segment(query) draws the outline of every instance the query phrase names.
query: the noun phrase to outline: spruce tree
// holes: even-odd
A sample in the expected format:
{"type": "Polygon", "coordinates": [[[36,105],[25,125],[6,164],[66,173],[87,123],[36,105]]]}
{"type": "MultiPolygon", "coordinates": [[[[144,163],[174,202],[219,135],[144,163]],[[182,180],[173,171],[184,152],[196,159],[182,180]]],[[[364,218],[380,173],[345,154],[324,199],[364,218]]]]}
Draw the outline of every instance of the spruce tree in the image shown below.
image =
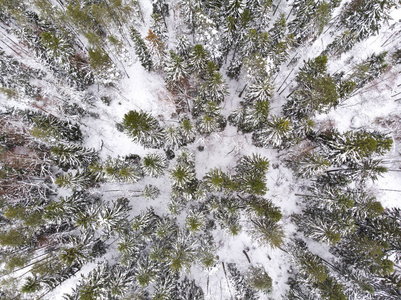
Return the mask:
{"type": "Polygon", "coordinates": [[[152,70],[153,63],[150,56],[149,51],[144,41],[141,37],[139,33],[135,28],[131,27],[130,30],[131,30],[130,35],[131,39],[133,40],[134,44],[135,51],[140,61],[142,66],[148,71],[152,70]]]}
{"type": "Polygon", "coordinates": [[[155,148],[160,148],[164,144],[165,138],[165,132],[160,126],[157,120],[147,113],[145,112],[131,111],[124,115],[122,123],[123,128],[127,131],[128,135],[136,142],[141,143],[144,147],[155,148]]]}
{"type": "Polygon", "coordinates": [[[265,122],[261,122],[264,126],[260,129],[254,132],[252,136],[253,143],[257,146],[261,147],[265,147],[282,148],[289,144],[291,139],[291,134],[292,124],[288,118],[282,117],[272,116],[272,118],[264,123],[265,122]]]}
{"type": "Polygon", "coordinates": [[[154,153],[150,153],[152,154],[147,154],[143,159],[142,168],[145,174],[149,176],[155,177],[159,177],[163,175],[164,171],[167,167],[167,162],[165,158],[165,157],[160,154],[154,153]]]}
{"type": "Polygon", "coordinates": [[[184,59],[177,54],[172,50],[170,50],[170,55],[166,60],[165,64],[164,69],[166,73],[166,81],[169,87],[173,88],[173,89],[182,87],[186,81],[188,77],[188,67],[184,59]]]}

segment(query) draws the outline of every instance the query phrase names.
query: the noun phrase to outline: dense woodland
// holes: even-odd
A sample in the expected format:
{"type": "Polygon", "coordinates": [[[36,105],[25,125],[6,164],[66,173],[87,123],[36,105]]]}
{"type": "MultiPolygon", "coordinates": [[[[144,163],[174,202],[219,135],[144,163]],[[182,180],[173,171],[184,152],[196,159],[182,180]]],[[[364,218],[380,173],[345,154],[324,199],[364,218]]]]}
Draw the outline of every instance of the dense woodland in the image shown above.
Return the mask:
{"type": "Polygon", "coordinates": [[[401,207],[384,207],[375,184],[384,174],[400,172],[401,117],[395,111],[369,121],[372,125],[344,129],[324,117],[360,97],[372,94],[376,102],[399,104],[401,99],[401,62],[400,23],[390,17],[401,5],[395,0],[152,0],[0,0],[0,299],[169,299],[173,300],[228,299],[401,299],[401,207]],[[279,183],[270,181],[270,174],[278,170],[288,173],[289,185],[280,189],[291,194],[296,203],[291,213],[284,209],[286,200],[280,201],[279,183]],[[259,250],[263,253],[279,253],[284,258],[281,281],[273,272],[274,257],[257,264],[259,250]],[[240,253],[246,264],[222,253],[223,243],[236,238],[244,241],[242,246],[231,251],[240,253]],[[141,76],[151,79],[149,85],[129,92],[127,86],[136,84],[141,76]],[[232,149],[219,156],[219,140],[228,142],[232,149]],[[154,99],[141,101],[141,90],[150,89],[154,99]],[[364,51],[347,56],[357,45],[363,45],[364,51]],[[122,155],[121,148],[132,149],[139,151],[122,155]],[[145,105],[161,106],[156,114],[145,105]],[[208,278],[218,273],[220,285],[208,278]],[[274,197],[267,193],[275,188],[279,191],[274,197]],[[381,97],[371,89],[380,88],[381,97]],[[248,141],[240,148],[238,141],[248,141]],[[219,166],[219,159],[228,163],[219,166]]]}

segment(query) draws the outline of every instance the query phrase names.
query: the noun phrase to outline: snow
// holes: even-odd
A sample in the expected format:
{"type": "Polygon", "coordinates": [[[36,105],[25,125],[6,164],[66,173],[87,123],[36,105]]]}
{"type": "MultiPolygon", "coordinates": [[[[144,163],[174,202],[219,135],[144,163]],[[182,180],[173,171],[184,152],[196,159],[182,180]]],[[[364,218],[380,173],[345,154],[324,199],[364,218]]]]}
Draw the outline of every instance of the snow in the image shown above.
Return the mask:
{"type": "MultiPolygon", "coordinates": [[[[116,124],[122,121],[124,114],[131,110],[143,110],[155,117],[164,125],[168,123],[175,111],[173,100],[174,96],[165,88],[165,83],[161,74],[146,72],[138,61],[125,66],[128,75],[110,89],[100,89],[95,85],[89,90],[98,98],[93,105],[83,104],[93,113],[98,114],[96,118],[89,116],[80,119],[82,131],[85,137],[83,145],[98,150],[102,159],[133,154],[143,156],[150,152],[163,152],[159,150],[144,149],[141,145],[135,143],[124,133],[117,130],[116,124]],[[110,106],[105,104],[99,98],[105,94],[111,98],[110,106]]],[[[267,174],[268,191],[264,197],[280,207],[283,215],[281,222],[284,226],[287,240],[296,233],[296,226],[290,222],[292,214],[301,212],[302,204],[295,194],[301,185],[293,176],[291,171],[285,167],[280,153],[275,150],[257,148],[251,144],[251,134],[239,134],[236,128],[228,124],[223,132],[204,137],[198,136],[196,143],[188,146],[189,151],[195,153],[196,175],[199,180],[211,169],[218,167],[225,172],[232,173],[237,160],[242,156],[258,153],[270,160],[270,168],[267,174]],[[200,145],[204,146],[203,152],[196,149],[200,145]]],[[[287,282],[291,262],[289,256],[283,250],[258,245],[246,231],[247,226],[245,218],[241,218],[243,229],[237,236],[233,236],[222,230],[213,231],[218,251],[219,261],[215,268],[206,271],[194,266],[190,275],[205,291],[206,299],[229,299],[231,294],[221,263],[235,262],[242,273],[250,266],[243,250],[247,252],[253,265],[262,264],[273,279],[273,292],[268,295],[261,295],[259,299],[284,299],[288,287],[287,282]]],[[[383,74],[381,78],[359,91],[355,95],[326,114],[316,115],[316,122],[332,122],[338,130],[342,132],[352,129],[385,130],[376,122],[377,118],[400,113],[400,102],[395,102],[392,96],[401,91],[398,66],[383,74]]],[[[129,198],[132,206],[131,218],[152,205],[158,215],[166,214],[171,190],[168,174],[160,178],[145,178],[134,184],[121,184],[111,183],[103,184],[97,191],[106,199],[129,198]],[[141,197],[135,197],[134,191],[141,191],[146,184],[153,184],[161,189],[162,194],[156,200],[146,200],[141,197]]],[[[297,70],[303,65],[303,61],[318,56],[335,37],[328,30],[311,45],[305,45],[297,49],[290,56],[290,60],[293,56],[300,57],[295,64],[288,66],[285,62],[275,80],[276,92],[273,98],[271,110],[272,114],[279,114],[294,83],[297,70]],[[282,89],[277,89],[284,83],[282,89]]],[[[358,44],[349,52],[338,59],[330,59],[328,69],[331,74],[339,70],[350,72],[351,66],[360,62],[371,54],[393,49],[395,45],[381,46],[393,32],[390,28],[397,21],[392,21],[383,28],[382,36],[374,36],[358,44]]],[[[385,174],[374,183],[370,183],[384,207],[401,207],[399,199],[401,176],[398,163],[390,162],[391,169],[396,169],[385,174]]],[[[242,89],[243,83],[228,79],[223,72],[230,93],[223,104],[222,114],[227,117],[237,106],[241,99],[237,96],[242,89]]],[[[79,274],[69,279],[46,296],[47,299],[62,299],[62,294],[70,291],[77,283],[81,275],[86,275],[96,266],[96,262],[84,266],[79,274]]],[[[55,85],[45,85],[44,95],[69,95],[76,103],[85,98],[84,93],[74,93],[71,88],[63,90],[55,85]]],[[[308,239],[309,250],[328,260],[332,259],[327,247],[308,239]]],[[[146,24],[150,24],[150,16],[152,9],[150,1],[140,1],[146,24]]],[[[393,148],[385,158],[390,161],[399,156],[399,141],[395,141],[393,148]]],[[[112,260],[118,251],[113,246],[105,256],[96,261],[112,260]]],[[[287,4],[278,8],[275,18],[282,12],[288,14],[290,8],[287,4]]],[[[10,105],[10,101],[0,94],[0,103],[2,108],[10,105]]],[[[23,99],[12,104],[16,107],[22,108],[28,106],[23,99]]],[[[394,20],[401,18],[401,10],[396,10],[391,13],[394,20]]],[[[148,27],[144,26],[139,29],[143,37],[147,32],[148,27]]],[[[210,34],[212,39],[219,33],[212,27],[210,34]]],[[[173,32],[171,23],[168,23],[169,33],[173,32]]],[[[32,61],[28,64],[44,68],[32,61]]],[[[171,46],[175,37],[170,35],[171,46]]],[[[36,103],[45,107],[45,102],[36,103]]]]}

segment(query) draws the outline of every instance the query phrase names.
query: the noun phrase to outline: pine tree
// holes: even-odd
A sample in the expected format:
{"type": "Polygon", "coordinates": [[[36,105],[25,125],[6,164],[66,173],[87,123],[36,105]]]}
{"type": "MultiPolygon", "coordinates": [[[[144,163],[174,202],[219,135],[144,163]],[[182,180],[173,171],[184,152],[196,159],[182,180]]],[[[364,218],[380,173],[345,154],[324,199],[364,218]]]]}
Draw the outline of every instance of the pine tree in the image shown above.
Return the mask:
{"type": "Polygon", "coordinates": [[[99,47],[97,47],[89,49],[89,63],[92,68],[99,74],[109,71],[107,70],[112,67],[112,62],[109,56],[104,50],[99,47]]]}
{"type": "Polygon", "coordinates": [[[333,210],[329,211],[321,208],[311,207],[304,210],[302,215],[294,215],[293,219],[301,231],[303,231],[306,236],[314,239],[320,242],[324,242],[333,245],[337,244],[341,239],[342,237],[347,235],[355,230],[354,220],[351,214],[337,210],[333,210]]]}
{"type": "Polygon", "coordinates": [[[172,245],[172,249],[169,251],[167,261],[170,270],[174,272],[179,272],[184,269],[189,269],[191,265],[196,259],[196,242],[188,236],[181,231],[178,236],[176,241],[172,245]]]}
{"type": "Polygon", "coordinates": [[[201,87],[201,96],[205,99],[216,102],[218,104],[224,101],[224,97],[228,95],[228,91],[227,86],[220,72],[216,71],[215,71],[209,75],[206,79],[206,81],[201,87]]]}
{"type": "Polygon", "coordinates": [[[146,255],[141,255],[136,264],[134,274],[135,278],[141,287],[146,287],[151,283],[156,280],[158,272],[160,271],[157,264],[153,261],[149,259],[149,257],[145,254],[146,255]]]}
{"type": "Polygon", "coordinates": [[[184,142],[182,138],[181,137],[181,131],[179,127],[172,126],[168,126],[165,130],[165,147],[169,149],[177,150],[179,148],[184,145],[184,142]]]}
{"type": "Polygon", "coordinates": [[[194,46],[189,54],[189,59],[188,63],[191,71],[196,73],[202,76],[204,73],[206,69],[207,65],[207,61],[209,60],[209,56],[202,45],[198,44],[194,46]]]}
{"type": "Polygon", "coordinates": [[[271,40],[270,44],[271,52],[272,52],[271,57],[273,60],[275,66],[277,67],[288,58],[290,48],[292,47],[293,39],[293,35],[288,33],[287,25],[285,15],[281,14],[272,27],[269,32],[271,40]]]}
{"type": "Polygon", "coordinates": [[[245,192],[251,194],[262,195],[266,193],[267,189],[265,179],[265,175],[269,167],[269,161],[257,154],[253,154],[252,156],[243,156],[237,163],[235,168],[237,173],[234,178],[234,181],[239,184],[238,188],[241,192],[245,192]]]}
{"type": "Polygon", "coordinates": [[[178,276],[177,273],[171,272],[167,270],[161,272],[160,273],[156,282],[153,295],[153,299],[167,300],[168,299],[177,299],[176,289],[176,285],[178,280],[178,276]]]}
{"type": "Polygon", "coordinates": [[[200,287],[196,285],[195,280],[190,281],[186,276],[182,281],[178,283],[178,297],[180,297],[176,300],[203,300],[204,298],[204,293],[200,287]]]}
{"type": "Polygon", "coordinates": [[[257,295],[256,293],[248,283],[246,279],[238,270],[235,264],[236,263],[229,263],[228,265],[227,263],[227,268],[229,276],[230,281],[235,290],[235,296],[234,294],[235,299],[246,299],[255,300],[257,299],[257,295]]]}
{"type": "Polygon", "coordinates": [[[21,292],[24,293],[34,293],[41,290],[42,288],[41,283],[36,276],[31,276],[26,279],[24,284],[21,288],[21,292]]]}
{"type": "Polygon", "coordinates": [[[50,56],[54,57],[54,58],[58,64],[65,64],[69,63],[69,59],[74,53],[74,49],[66,38],[60,35],[50,32],[45,31],[40,34],[41,43],[45,48],[50,56]]]}
{"type": "Polygon", "coordinates": [[[70,188],[74,190],[79,189],[77,190],[82,190],[86,189],[91,186],[95,183],[95,180],[91,173],[87,171],[77,171],[75,174],[70,172],[66,173],[65,175],[61,175],[56,179],[55,183],[61,187],[65,187],[70,188]]]}
{"type": "Polygon", "coordinates": [[[265,101],[270,101],[273,95],[273,90],[274,88],[269,78],[264,80],[259,80],[251,85],[250,86],[247,91],[245,98],[246,101],[251,102],[256,101],[254,100],[265,101]]]}
{"type": "Polygon", "coordinates": [[[391,138],[387,137],[380,133],[376,132],[371,133],[364,131],[347,131],[346,133],[340,134],[336,132],[329,133],[321,136],[325,154],[332,163],[340,165],[346,162],[356,163],[360,162],[363,158],[368,158],[374,155],[382,155],[390,149],[393,143],[391,138]]]}
{"type": "Polygon", "coordinates": [[[273,221],[266,218],[261,218],[257,219],[250,219],[252,226],[250,230],[249,230],[252,236],[262,245],[268,245],[273,248],[280,247],[284,241],[285,235],[282,226],[278,224],[273,221]]]}
{"type": "Polygon", "coordinates": [[[148,198],[153,200],[157,198],[160,194],[160,190],[155,186],[151,185],[146,185],[143,191],[143,197],[148,198]]]}
{"type": "Polygon", "coordinates": [[[191,209],[188,214],[185,221],[185,224],[188,229],[191,233],[196,233],[205,229],[206,224],[206,220],[204,214],[200,211],[193,209],[191,209]]]}
{"type": "Polygon", "coordinates": [[[211,190],[211,191],[222,192],[226,185],[228,180],[230,180],[228,176],[219,168],[214,168],[205,174],[203,181],[207,188],[211,190]]]}
{"type": "Polygon", "coordinates": [[[285,105],[284,110],[286,115],[299,120],[306,117],[312,116],[317,112],[324,112],[337,105],[339,96],[335,82],[333,78],[326,74],[327,66],[327,56],[323,55],[315,58],[315,59],[306,61],[303,67],[301,67],[296,79],[298,84],[297,88],[293,93],[290,101],[285,105]]]}
{"type": "Polygon", "coordinates": [[[192,167],[180,164],[178,164],[170,170],[170,176],[173,181],[173,186],[174,186],[180,189],[183,189],[187,187],[195,180],[195,173],[192,167]]]}
{"type": "Polygon", "coordinates": [[[329,160],[318,154],[307,154],[301,157],[297,160],[294,161],[292,160],[289,161],[290,166],[293,168],[297,176],[303,178],[309,178],[323,174],[331,165],[329,160]]]}
{"type": "Polygon", "coordinates": [[[246,279],[250,286],[259,291],[266,293],[270,292],[272,288],[272,280],[263,267],[264,266],[251,266],[248,270],[246,274],[246,279]]]}
{"type": "Polygon", "coordinates": [[[307,39],[313,37],[315,40],[322,32],[324,27],[330,19],[331,13],[334,7],[338,5],[332,1],[328,2],[324,1],[304,0],[298,0],[293,3],[293,8],[295,19],[289,23],[289,27],[291,32],[294,36],[299,44],[300,44],[307,39]]]}
{"type": "Polygon", "coordinates": [[[167,166],[167,162],[165,158],[160,154],[154,153],[150,153],[152,154],[147,154],[143,159],[143,163],[142,168],[145,174],[149,176],[156,177],[160,177],[164,172],[164,168],[165,170],[167,166]]]}
{"type": "Polygon", "coordinates": [[[185,62],[184,59],[174,52],[175,51],[170,50],[170,55],[166,60],[164,69],[166,73],[166,81],[168,85],[169,86],[174,89],[175,88],[182,86],[186,81],[188,77],[188,67],[185,62]]]}
{"type": "Polygon", "coordinates": [[[195,100],[193,109],[192,114],[197,117],[196,126],[199,132],[203,134],[210,134],[217,131],[223,131],[226,125],[226,119],[222,116],[221,111],[221,107],[213,101],[207,100],[209,101],[204,101],[203,99],[199,98],[195,100]]]}
{"type": "Polygon", "coordinates": [[[388,66],[385,59],[387,52],[383,52],[377,55],[373,54],[361,63],[357,65],[354,72],[351,76],[352,80],[356,82],[356,88],[360,88],[381,75],[385,71],[388,66]]]}
{"type": "Polygon", "coordinates": [[[88,167],[91,163],[95,162],[98,158],[97,154],[94,149],[90,148],[86,148],[78,145],[70,144],[60,144],[51,148],[52,159],[61,167],[66,168],[88,167]]]}
{"type": "Polygon", "coordinates": [[[44,115],[27,112],[27,118],[34,123],[34,127],[32,128],[31,133],[33,136],[46,141],[52,142],[57,141],[76,142],[80,142],[82,139],[82,133],[78,124],[75,124],[69,121],[64,121],[50,115],[44,115]]]}
{"type": "Polygon", "coordinates": [[[153,63],[147,47],[143,39],[141,38],[139,33],[135,28],[131,27],[130,30],[130,36],[134,43],[134,45],[135,51],[140,61],[142,66],[148,71],[152,70],[153,63]]]}
{"type": "Polygon", "coordinates": [[[326,48],[324,52],[330,55],[340,56],[341,54],[345,53],[353,48],[357,41],[357,34],[354,32],[352,32],[347,29],[342,33],[335,38],[332,43],[329,44],[326,48]]]}
{"type": "MultiPolygon", "coordinates": [[[[147,46],[149,50],[149,56],[153,63],[152,66],[156,69],[161,69],[163,65],[165,57],[165,45],[163,41],[161,40],[160,36],[155,33],[150,29],[149,28],[148,34],[145,38],[147,46]]],[[[146,68],[144,65],[143,66],[146,68]]]]}
{"type": "Polygon", "coordinates": [[[151,16],[151,26],[150,32],[151,30],[154,34],[158,36],[160,40],[164,43],[168,40],[166,23],[164,17],[159,13],[153,13],[151,16]]]}
{"type": "Polygon", "coordinates": [[[388,13],[393,7],[397,6],[396,2],[391,0],[379,1],[370,1],[366,0],[360,1],[353,0],[345,5],[340,16],[340,23],[353,33],[357,34],[357,41],[360,41],[369,37],[370,36],[378,33],[381,27],[381,23],[387,21],[390,17],[388,13]]]}
{"type": "Polygon", "coordinates": [[[116,201],[111,203],[111,205],[103,205],[102,209],[99,211],[97,223],[103,230],[108,237],[112,233],[122,231],[126,222],[128,216],[128,212],[130,208],[125,206],[120,201],[116,201]]]}
{"type": "Polygon", "coordinates": [[[292,252],[292,258],[295,263],[295,266],[298,270],[301,275],[310,283],[321,283],[325,282],[329,275],[328,269],[323,263],[320,257],[316,255],[311,253],[306,247],[303,241],[301,241],[303,246],[297,246],[292,252]]]}
{"type": "Polygon", "coordinates": [[[196,129],[194,125],[192,123],[190,119],[184,118],[180,121],[179,128],[180,134],[183,141],[183,145],[187,144],[192,143],[195,141],[196,133],[196,129]]]}
{"type": "Polygon", "coordinates": [[[177,37],[177,41],[176,50],[177,54],[185,59],[188,59],[191,47],[190,49],[190,44],[187,37],[184,35],[180,35],[177,37]]]}
{"type": "Polygon", "coordinates": [[[103,164],[100,177],[110,181],[119,182],[130,182],[134,183],[138,181],[142,177],[142,173],[139,165],[135,162],[131,162],[125,158],[125,159],[118,157],[114,159],[108,158],[104,164],[103,164]]]}
{"type": "Polygon", "coordinates": [[[160,126],[157,120],[147,113],[145,112],[131,111],[124,115],[122,125],[124,129],[125,129],[134,141],[140,143],[145,147],[154,148],[160,148],[164,143],[165,135],[164,131],[160,126]]]}
{"type": "Polygon", "coordinates": [[[270,102],[267,100],[255,100],[250,107],[245,108],[245,115],[243,119],[243,124],[239,127],[242,127],[245,132],[253,131],[261,128],[268,122],[268,118],[270,110],[270,102]]]}
{"type": "Polygon", "coordinates": [[[282,148],[286,146],[286,143],[290,143],[292,126],[290,121],[288,118],[282,117],[273,116],[270,120],[265,123],[263,128],[254,132],[252,136],[253,143],[257,146],[264,147],[282,148]]]}

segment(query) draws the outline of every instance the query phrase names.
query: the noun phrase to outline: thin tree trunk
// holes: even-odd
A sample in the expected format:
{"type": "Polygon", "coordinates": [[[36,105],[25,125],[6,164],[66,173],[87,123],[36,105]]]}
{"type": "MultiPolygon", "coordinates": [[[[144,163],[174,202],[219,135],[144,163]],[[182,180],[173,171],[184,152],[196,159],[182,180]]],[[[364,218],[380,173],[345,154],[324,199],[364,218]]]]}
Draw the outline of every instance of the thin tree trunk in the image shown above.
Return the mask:
{"type": "Polygon", "coordinates": [[[227,275],[227,272],[226,271],[224,262],[222,262],[223,269],[225,276],[227,284],[230,294],[231,297],[229,298],[233,299],[233,295],[231,289],[227,275]]]}
{"type": "Polygon", "coordinates": [[[250,264],[251,264],[251,261],[246,251],[245,250],[241,251],[243,252],[247,259],[250,264]]]}
{"type": "Polygon", "coordinates": [[[289,74],[288,74],[283,82],[277,90],[276,92],[278,92],[285,83],[293,71],[295,69],[292,69],[289,74]]]}

